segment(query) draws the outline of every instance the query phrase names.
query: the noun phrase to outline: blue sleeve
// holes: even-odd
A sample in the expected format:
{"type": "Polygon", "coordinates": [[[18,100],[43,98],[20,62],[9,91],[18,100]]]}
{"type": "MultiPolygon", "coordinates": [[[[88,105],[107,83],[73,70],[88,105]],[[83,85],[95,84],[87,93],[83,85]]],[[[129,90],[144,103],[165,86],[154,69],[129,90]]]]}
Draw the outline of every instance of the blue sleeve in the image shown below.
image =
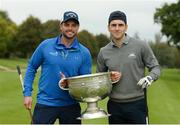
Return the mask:
{"type": "Polygon", "coordinates": [[[79,70],[79,75],[90,74],[91,74],[92,70],[91,72],[92,66],[92,60],[91,55],[89,51],[84,51],[86,52],[82,52],[82,57],[83,55],[82,59],[83,58],[82,64],[79,70]]]}
{"type": "Polygon", "coordinates": [[[32,87],[34,81],[35,75],[37,71],[37,70],[42,63],[43,59],[43,55],[42,53],[43,49],[42,44],[40,44],[33,54],[30,60],[29,61],[26,72],[24,80],[24,90],[23,92],[24,96],[31,96],[33,88],[32,87]]]}

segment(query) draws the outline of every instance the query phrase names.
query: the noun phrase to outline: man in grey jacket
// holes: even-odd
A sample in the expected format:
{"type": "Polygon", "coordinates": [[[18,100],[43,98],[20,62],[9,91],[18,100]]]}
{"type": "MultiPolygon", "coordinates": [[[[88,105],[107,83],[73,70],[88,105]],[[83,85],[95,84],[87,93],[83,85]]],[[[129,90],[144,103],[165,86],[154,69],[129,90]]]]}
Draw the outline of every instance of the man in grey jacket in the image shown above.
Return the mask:
{"type": "Polygon", "coordinates": [[[115,84],[113,84],[113,88],[107,105],[108,111],[111,115],[109,118],[109,123],[112,124],[146,124],[147,107],[144,90],[153,83],[153,81],[157,80],[160,75],[160,68],[158,62],[151,49],[147,43],[138,39],[133,38],[127,35],[126,32],[128,27],[127,23],[127,19],[125,13],[120,11],[115,11],[110,14],[108,24],[108,29],[111,35],[111,41],[104,47],[100,51],[98,55],[97,62],[97,72],[116,71],[121,72],[121,79],[115,84]],[[146,66],[149,70],[149,72],[145,77],[145,70],[146,66]]]}

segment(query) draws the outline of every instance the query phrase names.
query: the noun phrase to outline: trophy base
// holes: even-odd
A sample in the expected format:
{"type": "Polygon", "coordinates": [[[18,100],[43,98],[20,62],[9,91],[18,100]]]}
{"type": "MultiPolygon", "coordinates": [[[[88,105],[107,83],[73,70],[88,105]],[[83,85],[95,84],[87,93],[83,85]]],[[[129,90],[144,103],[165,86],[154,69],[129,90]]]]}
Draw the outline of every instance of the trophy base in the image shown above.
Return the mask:
{"type": "Polygon", "coordinates": [[[110,114],[107,114],[104,110],[100,109],[97,111],[86,111],[82,113],[81,117],[76,118],[79,119],[91,119],[100,118],[104,118],[110,116],[110,114]]]}

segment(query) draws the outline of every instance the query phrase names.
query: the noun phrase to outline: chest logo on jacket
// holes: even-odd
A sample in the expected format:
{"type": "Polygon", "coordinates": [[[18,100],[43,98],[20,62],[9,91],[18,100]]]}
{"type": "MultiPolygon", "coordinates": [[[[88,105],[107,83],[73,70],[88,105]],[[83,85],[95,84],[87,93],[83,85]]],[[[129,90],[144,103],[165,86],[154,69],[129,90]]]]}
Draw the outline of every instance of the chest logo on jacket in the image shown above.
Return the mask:
{"type": "Polygon", "coordinates": [[[49,52],[50,55],[54,56],[58,56],[58,52],[56,51],[54,52],[49,52]]]}
{"type": "Polygon", "coordinates": [[[128,58],[136,58],[136,57],[135,53],[130,53],[128,56],[128,58]]]}
{"type": "Polygon", "coordinates": [[[55,51],[53,52],[49,52],[50,55],[55,56],[59,56],[59,55],[64,58],[67,58],[68,54],[68,51],[61,51],[59,52],[55,51]]]}

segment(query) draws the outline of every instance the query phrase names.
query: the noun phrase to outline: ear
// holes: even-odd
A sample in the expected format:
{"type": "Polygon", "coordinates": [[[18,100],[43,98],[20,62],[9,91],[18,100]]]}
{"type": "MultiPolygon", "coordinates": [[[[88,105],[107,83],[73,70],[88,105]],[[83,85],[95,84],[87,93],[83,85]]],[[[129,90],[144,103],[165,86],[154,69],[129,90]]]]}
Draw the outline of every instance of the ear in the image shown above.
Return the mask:
{"type": "Polygon", "coordinates": [[[81,25],[78,25],[78,31],[80,26],[81,25]]]}
{"type": "Polygon", "coordinates": [[[128,27],[127,23],[125,26],[125,31],[127,31],[128,27]]]}
{"type": "Polygon", "coordinates": [[[110,32],[110,26],[109,23],[107,27],[109,32],[110,32]]]}

